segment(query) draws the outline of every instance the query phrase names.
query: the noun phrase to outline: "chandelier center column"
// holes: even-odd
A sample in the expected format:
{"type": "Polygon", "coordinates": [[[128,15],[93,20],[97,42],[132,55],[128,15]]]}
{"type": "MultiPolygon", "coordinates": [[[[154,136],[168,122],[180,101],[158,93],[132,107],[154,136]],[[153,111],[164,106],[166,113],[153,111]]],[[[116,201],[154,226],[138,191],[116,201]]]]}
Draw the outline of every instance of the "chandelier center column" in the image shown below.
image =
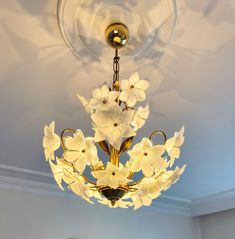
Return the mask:
{"type": "Polygon", "coordinates": [[[110,162],[114,165],[119,166],[119,150],[112,146],[110,146],[110,162]]]}
{"type": "Polygon", "coordinates": [[[120,58],[118,55],[118,49],[115,49],[115,57],[113,59],[113,72],[114,70],[113,79],[113,90],[119,91],[120,87],[119,84],[119,76],[120,66],[119,62],[120,58]]]}

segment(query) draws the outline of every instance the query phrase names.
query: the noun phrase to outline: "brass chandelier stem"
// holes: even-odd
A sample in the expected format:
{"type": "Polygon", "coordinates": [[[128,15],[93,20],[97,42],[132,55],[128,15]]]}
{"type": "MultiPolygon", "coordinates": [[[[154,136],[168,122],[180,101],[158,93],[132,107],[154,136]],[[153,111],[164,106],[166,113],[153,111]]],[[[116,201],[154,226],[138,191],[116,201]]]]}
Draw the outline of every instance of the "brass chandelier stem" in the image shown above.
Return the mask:
{"type": "MultiPolygon", "coordinates": [[[[119,62],[120,58],[118,54],[118,49],[115,49],[115,55],[113,59],[113,90],[118,91],[120,90],[119,83],[119,74],[120,66],[119,62]]],[[[111,144],[110,146],[110,161],[113,165],[118,166],[119,166],[119,150],[114,147],[111,144]]],[[[117,98],[117,103],[119,103],[119,101],[117,98]]]]}
{"type": "Polygon", "coordinates": [[[119,62],[120,58],[118,55],[118,49],[115,49],[115,57],[113,59],[113,72],[114,70],[113,79],[113,90],[118,91],[119,91],[120,87],[119,86],[119,76],[120,66],[119,62]]]}
{"type": "Polygon", "coordinates": [[[114,165],[118,167],[119,167],[119,150],[114,147],[110,145],[110,162],[114,165]]]}

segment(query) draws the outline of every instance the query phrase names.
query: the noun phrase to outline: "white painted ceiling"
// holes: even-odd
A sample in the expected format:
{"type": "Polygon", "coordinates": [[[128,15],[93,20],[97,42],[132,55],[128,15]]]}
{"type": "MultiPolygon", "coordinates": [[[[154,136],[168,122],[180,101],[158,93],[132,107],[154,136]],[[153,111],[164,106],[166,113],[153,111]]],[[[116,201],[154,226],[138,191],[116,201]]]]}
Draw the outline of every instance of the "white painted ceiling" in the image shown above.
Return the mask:
{"type": "MultiPolygon", "coordinates": [[[[186,141],[182,151],[182,158],[177,162],[181,165],[187,163],[188,167],[182,178],[166,195],[188,199],[195,199],[235,188],[235,78],[235,0],[185,0],[173,40],[158,64],[154,62],[138,70],[143,78],[149,80],[151,84],[148,94],[150,98],[151,115],[146,125],[139,133],[139,137],[150,134],[154,129],[164,129],[170,135],[185,124],[186,132],[186,141]]],[[[92,134],[89,117],[82,109],[76,97],[77,92],[87,96],[94,87],[111,80],[112,72],[100,72],[73,56],[61,37],[56,20],[56,0],[0,0],[0,122],[0,174],[4,176],[19,177],[41,181],[51,180],[44,177],[27,174],[18,173],[14,170],[7,170],[5,166],[9,166],[49,173],[49,168],[44,159],[41,144],[44,125],[55,119],[59,131],[67,127],[80,128],[88,134],[92,134]]],[[[121,64],[121,77],[127,77],[131,72],[121,64]]]]}

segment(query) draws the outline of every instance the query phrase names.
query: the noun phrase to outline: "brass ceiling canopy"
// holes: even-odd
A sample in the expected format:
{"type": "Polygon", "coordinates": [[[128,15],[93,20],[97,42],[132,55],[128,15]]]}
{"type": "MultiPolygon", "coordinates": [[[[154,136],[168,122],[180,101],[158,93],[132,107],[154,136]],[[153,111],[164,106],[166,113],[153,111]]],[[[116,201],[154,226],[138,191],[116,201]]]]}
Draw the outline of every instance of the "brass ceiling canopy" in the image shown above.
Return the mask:
{"type": "Polygon", "coordinates": [[[122,23],[114,23],[110,25],[109,25],[106,30],[105,33],[106,40],[109,46],[110,46],[115,49],[119,49],[122,48],[128,43],[129,39],[129,31],[127,27],[127,26],[122,23]]]}

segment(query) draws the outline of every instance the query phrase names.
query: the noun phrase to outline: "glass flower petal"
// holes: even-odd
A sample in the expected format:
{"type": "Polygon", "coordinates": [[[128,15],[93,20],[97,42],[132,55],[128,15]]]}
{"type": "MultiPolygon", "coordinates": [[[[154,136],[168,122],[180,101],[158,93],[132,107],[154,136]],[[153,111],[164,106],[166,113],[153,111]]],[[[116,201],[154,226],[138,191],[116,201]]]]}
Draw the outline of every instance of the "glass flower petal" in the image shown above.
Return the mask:
{"type": "Polygon", "coordinates": [[[185,164],[182,168],[176,167],[176,169],[175,170],[171,170],[167,171],[161,175],[160,180],[160,181],[164,183],[162,187],[163,190],[165,191],[169,189],[172,184],[176,183],[179,179],[180,176],[182,175],[186,168],[186,166],[185,164]]]}
{"type": "Polygon", "coordinates": [[[67,179],[68,175],[69,175],[73,173],[73,169],[71,165],[66,162],[62,161],[64,160],[62,159],[57,158],[56,161],[57,164],[55,164],[50,161],[49,161],[52,172],[54,176],[54,178],[58,185],[61,189],[61,190],[65,190],[64,189],[62,186],[62,181],[66,182],[67,183],[70,181],[68,180],[67,179]]]}
{"type": "Polygon", "coordinates": [[[47,125],[45,125],[44,130],[43,145],[45,157],[46,161],[50,160],[54,160],[55,158],[54,152],[60,147],[60,137],[56,134],[54,133],[55,125],[55,121],[51,122],[49,126],[47,125]]]}
{"type": "Polygon", "coordinates": [[[91,114],[93,113],[93,111],[90,104],[90,100],[87,100],[85,97],[78,94],[77,95],[77,96],[83,107],[84,107],[85,111],[91,114]]]}
{"type": "Polygon", "coordinates": [[[80,196],[88,202],[92,204],[94,204],[95,203],[91,201],[90,198],[89,189],[90,191],[89,186],[87,186],[83,177],[79,176],[77,176],[72,183],[69,184],[69,189],[74,193],[79,196],[80,196]]]}
{"type": "Polygon", "coordinates": [[[104,205],[106,205],[111,208],[128,208],[128,207],[130,204],[130,202],[126,201],[119,199],[121,200],[116,201],[114,205],[112,205],[110,201],[105,198],[102,198],[104,199],[97,201],[100,203],[104,205]]]}
{"type": "Polygon", "coordinates": [[[141,128],[142,128],[149,115],[149,105],[147,104],[144,108],[142,107],[138,107],[137,111],[134,113],[133,120],[131,123],[131,125],[135,128],[132,130],[136,131],[141,128]]]}
{"type": "Polygon", "coordinates": [[[167,140],[165,145],[166,149],[167,152],[170,157],[170,167],[172,167],[175,161],[176,158],[177,160],[180,156],[180,147],[183,145],[184,141],[184,128],[183,126],[179,132],[175,132],[174,136],[171,138],[170,138],[167,140]]]}

